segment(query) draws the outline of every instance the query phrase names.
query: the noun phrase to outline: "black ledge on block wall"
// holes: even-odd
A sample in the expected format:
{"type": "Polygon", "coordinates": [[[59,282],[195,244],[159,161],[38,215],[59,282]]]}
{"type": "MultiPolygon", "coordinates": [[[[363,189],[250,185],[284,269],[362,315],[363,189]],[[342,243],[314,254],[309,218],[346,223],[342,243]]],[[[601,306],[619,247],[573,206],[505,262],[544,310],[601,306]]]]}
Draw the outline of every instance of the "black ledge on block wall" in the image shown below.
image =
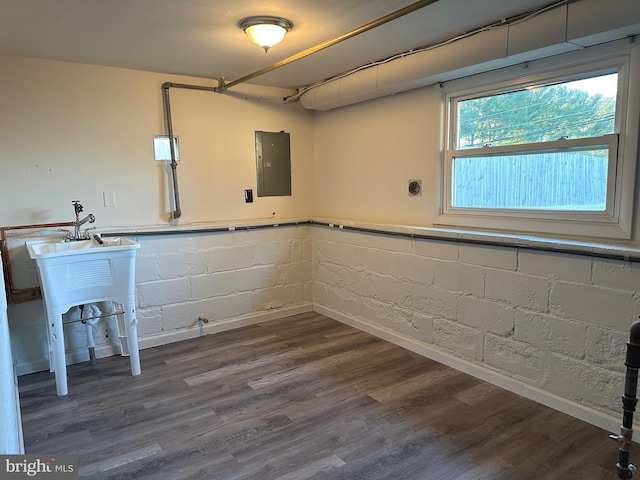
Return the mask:
{"type": "Polygon", "coordinates": [[[431,240],[499,247],[507,247],[594,257],[626,261],[640,264],[640,249],[629,247],[552,239],[525,237],[520,237],[516,235],[500,235],[469,231],[467,232],[454,231],[441,228],[409,227],[398,230],[390,226],[386,228],[377,224],[376,228],[362,226],[348,225],[315,220],[303,220],[288,222],[233,226],[207,227],[186,229],[126,231],[102,233],[102,237],[129,236],[146,236],[212,234],[307,225],[378,235],[424,240],[431,240]]]}

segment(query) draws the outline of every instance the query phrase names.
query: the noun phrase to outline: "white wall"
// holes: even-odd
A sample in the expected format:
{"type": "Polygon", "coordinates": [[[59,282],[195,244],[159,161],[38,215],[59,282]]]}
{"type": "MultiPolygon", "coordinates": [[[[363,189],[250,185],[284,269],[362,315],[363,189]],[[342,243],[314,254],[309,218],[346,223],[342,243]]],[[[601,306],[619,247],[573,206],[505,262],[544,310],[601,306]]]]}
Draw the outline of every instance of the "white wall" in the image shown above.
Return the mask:
{"type": "Polygon", "coordinates": [[[316,216],[394,224],[427,225],[437,216],[439,201],[440,149],[441,137],[440,130],[441,110],[439,89],[434,86],[329,112],[316,112],[315,136],[316,148],[315,186],[316,190],[316,216]],[[408,179],[420,179],[424,182],[422,196],[408,197],[408,179]]]}
{"type": "MultiPolygon", "coordinates": [[[[0,119],[0,136],[3,173],[0,177],[0,192],[8,201],[0,202],[0,226],[73,221],[72,200],[81,199],[86,212],[94,213],[97,227],[166,225],[169,213],[173,209],[167,163],[153,160],[152,135],[164,133],[161,86],[166,81],[214,86],[215,81],[104,67],[15,57],[0,56],[0,90],[3,114],[0,119]],[[103,192],[115,192],[116,207],[104,207],[103,192]]],[[[181,155],[178,170],[182,211],[181,224],[267,217],[275,210],[278,219],[308,216],[313,213],[313,115],[297,105],[283,106],[281,102],[247,100],[235,96],[188,90],[170,89],[174,133],[180,137],[181,155]],[[255,198],[254,204],[244,204],[244,188],[256,188],[254,134],[255,130],[276,131],[284,130],[291,133],[292,197],[255,198]]],[[[244,87],[239,89],[268,97],[284,96],[284,90],[244,87]]]]}

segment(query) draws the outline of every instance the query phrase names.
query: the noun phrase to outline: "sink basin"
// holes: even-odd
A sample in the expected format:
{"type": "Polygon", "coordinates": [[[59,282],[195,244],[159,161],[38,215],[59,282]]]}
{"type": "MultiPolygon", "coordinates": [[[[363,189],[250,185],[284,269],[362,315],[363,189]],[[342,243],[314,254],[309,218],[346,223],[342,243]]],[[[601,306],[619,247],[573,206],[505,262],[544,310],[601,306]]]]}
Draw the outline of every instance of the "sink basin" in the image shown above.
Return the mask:
{"type": "Polygon", "coordinates": [[[139,248],[139,244],[125,237],[102,238],[103,244],[99,244],[96,240],[71,241],[67,242],[60,241],[52,242],[42,242],[32,241],[27,243],[27,247],[31,258],[36,260],[41,258],[70,255],[83,255],[89,253],[87,250],[103,249],[115,250],[127,250],[139,248]]]}
{"type": "Polygon", "coordinates": [[[124,237],[108,237],[100,244],[94,240],[45,242],[30,241],[26,243],[30,257],[36,261],[39,273],[41,286],[47,309],[54,309],[56,314],[62,314],[73,306],[103,300],[109,297],[133,294],[135,253],[140,244],[124,237]]]}
{"type": "Polygon", "coordinates": [[[62,315],[74,306],[91,304],[103,301],[113,301],[123,307],[122,326],[127,345],[122,351],[130,356],[132,375],[138,375],[140,371],[137,336],[137,321],[135,317],[135,254],[140,244],[124,237],[107,237],[101,244],[94,240],[62,242],[30,241],[26,245],[31,258],[36,261],[47,318],[47,325],[51,355],[50,366],[56,375],[57,395],[67,395],[66,364],[62,315]]]}
{"type": "Polygon", "coordinates": [[[31,241],[26,243],[30,257],[36,261],[38,269],[43,296],[48,310],[52,310],[56,314],[64,313],[73,306],[99,301],[112,297],[133,294],[135,253],[140,244],[124,237],[111,237],[103,239],[103,245],[93,240],[74,241],[39,242],[31,241]]]}

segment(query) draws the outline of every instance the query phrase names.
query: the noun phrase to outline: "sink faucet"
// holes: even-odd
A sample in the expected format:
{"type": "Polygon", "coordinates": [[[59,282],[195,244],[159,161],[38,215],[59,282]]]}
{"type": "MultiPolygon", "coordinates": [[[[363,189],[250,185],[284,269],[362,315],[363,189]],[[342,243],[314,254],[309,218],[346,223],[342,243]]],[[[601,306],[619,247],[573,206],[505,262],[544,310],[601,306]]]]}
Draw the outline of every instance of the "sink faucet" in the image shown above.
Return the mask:
{"type": "Polygon", "coordinates": [[[74,200],[73,203],[76,220],[75,221],[73,235],[71,231],[67,233],[66,241],[88,240],[90,236],[87,230],[83,232],[80,231],[80,227],[86,223],[95,223],[95,218],[93,214],[88,215],[82,219],[80,219],[80,214],[83,210],[83,207],[78,200],[74,200]]]}

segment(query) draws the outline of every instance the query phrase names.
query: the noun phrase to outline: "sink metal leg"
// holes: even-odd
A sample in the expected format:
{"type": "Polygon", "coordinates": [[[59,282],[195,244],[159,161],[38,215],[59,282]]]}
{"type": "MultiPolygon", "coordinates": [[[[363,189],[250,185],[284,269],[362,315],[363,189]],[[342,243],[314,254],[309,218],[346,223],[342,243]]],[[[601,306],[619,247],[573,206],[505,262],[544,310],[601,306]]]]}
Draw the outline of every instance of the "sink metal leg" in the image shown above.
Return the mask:
{"type": "Polygon", "coordinates": [[[62,319],[62,315],[54,315],[48,317],[50,328],[51,353],[53,358],[53,362],[57,394],[57,396],[63,396],[68,394],[66,361],[65,352],[64,335],[62,319]]]}

